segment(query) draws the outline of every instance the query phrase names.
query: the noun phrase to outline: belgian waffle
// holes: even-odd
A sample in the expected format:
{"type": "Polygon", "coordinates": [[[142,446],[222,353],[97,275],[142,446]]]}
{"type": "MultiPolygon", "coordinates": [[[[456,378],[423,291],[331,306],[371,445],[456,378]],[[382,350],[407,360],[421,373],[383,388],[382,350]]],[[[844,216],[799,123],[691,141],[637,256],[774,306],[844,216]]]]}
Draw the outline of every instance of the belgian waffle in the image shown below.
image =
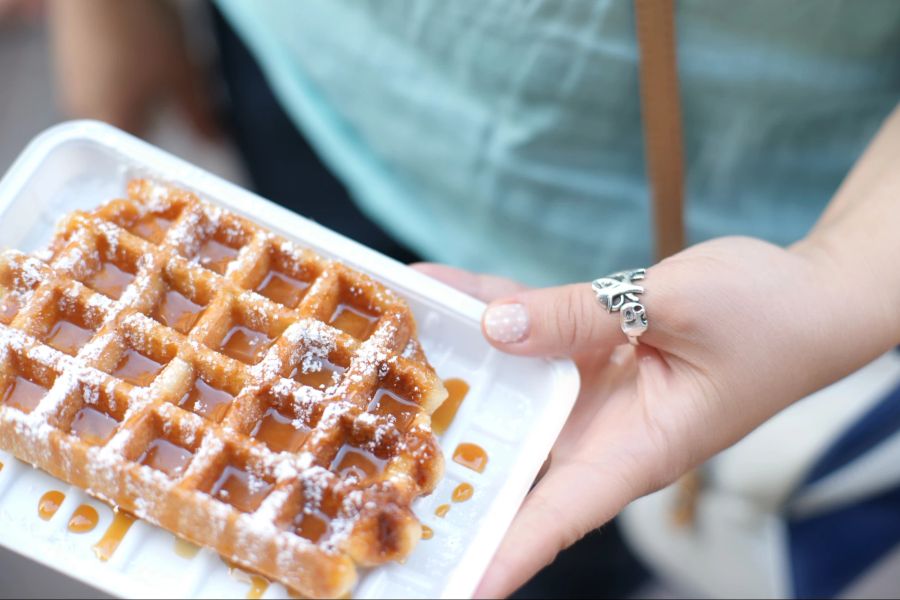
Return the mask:
{"type": "Polygon", "coordinates": [[[0,447],[95,496],[312,597],[341,596],[352,589],[358,569],[408,556],[422,532],[409,506],[416,497],[432,492],[443,472],[443,458],[430,427],[430,415],[445,399],[446,391],[419,347],[411,312],[403,300],[367,276],[278,237],[247,220],[197,198],[194,194],[141,179],[129,183],[127,197],[63,219],[48,250],[31,257],[11,250],[0,255],[0,447]]]}

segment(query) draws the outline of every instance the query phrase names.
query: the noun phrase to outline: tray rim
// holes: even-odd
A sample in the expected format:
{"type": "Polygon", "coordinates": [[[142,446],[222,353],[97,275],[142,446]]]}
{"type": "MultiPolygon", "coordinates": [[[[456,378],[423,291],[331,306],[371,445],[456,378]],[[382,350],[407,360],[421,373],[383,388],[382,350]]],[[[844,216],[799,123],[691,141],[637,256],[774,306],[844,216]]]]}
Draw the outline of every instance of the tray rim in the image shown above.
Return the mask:
{"type": "MultiPolygon", "coordinates": [[[[479,327],[481,315],[486,306],[483,302],[283,207],[110,125],[93,120],[74,120],[53,125],[36,136],[25,148],[0,180],[0,215],[14,204],[18,194],[52,150],[72,141],[92,142],[111,150],[141,168],[196,191],[211,202],[224,205],[301,244],[312,245],[328,254],[393,286],[412,290],[417,299],[445,312],[453,313],[479,327]],[[251,216],[236,202],[241,199],[255,208],[251,216]],[[276,223],[291,223],[290,231],[276,223]]],[[[441,592],[443,598],[471,597],[484,574],[526,495],[540,467],[567,419],[577,397],[580,385],[580,376],[573,362],[563,358],[532,358],[543,364],[555,381],[555,398],[546,402],[542,411],[534,414],[531,434],[528,456],[519,452],[506,476],[499,484],[497,494],[482,515],[483,522],[491,524],[472,536],[441,592]],[[506,510],[511,504],[516,510],[506,510]]],[[[63,574],[104,592],[123,597],[139,595],[123,574],[97,561],[98,568],[82,558],[63,565],[41,555],[39,549],[14,547],[0,538],[0,545],[63,574]],[[97,585],[98,576],[102,574],[103,584],[97,585]]]]}

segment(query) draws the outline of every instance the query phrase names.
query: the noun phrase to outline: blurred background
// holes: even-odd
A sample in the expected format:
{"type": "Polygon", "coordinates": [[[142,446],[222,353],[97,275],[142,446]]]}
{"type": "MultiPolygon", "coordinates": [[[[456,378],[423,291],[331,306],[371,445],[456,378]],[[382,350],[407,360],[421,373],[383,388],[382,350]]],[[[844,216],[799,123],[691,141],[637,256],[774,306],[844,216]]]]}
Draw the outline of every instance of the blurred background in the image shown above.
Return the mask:
{"type": "MultiPolygon", "coordinates": [[[[42,2],[0,0],[0,133],[0,171],[5,172],[30,140],[41,131],[51,125],[69,117],[60,106],[55,83],[51,39],[44,16],[46,8],[42,2]]],[[[247,179],[234,146],[224,133],[214,138],[205,137],[188,124],[187,118],[164,101],[150,111],[146,127],[141,127],[139,133],[150,142],[236,183],[247,185],[247,179]]],[[[205,31],[210,35],[197,37],[200,47],[195,50],[209,68],[214,68],[215,46],[208,28],[208,7],[202,2],[182,2],[185,17],[196,31],[205,31]]]]}

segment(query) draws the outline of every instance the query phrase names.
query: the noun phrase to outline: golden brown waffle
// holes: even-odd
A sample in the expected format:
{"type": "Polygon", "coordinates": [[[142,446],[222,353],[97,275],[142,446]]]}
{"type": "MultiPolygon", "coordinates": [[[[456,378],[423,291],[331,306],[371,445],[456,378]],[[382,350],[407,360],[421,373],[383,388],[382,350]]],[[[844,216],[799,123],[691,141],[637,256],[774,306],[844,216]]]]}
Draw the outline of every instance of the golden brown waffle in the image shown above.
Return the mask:
{"type": "Polygon", "coordinates": [[[0,447],[97,497],[313,597],[340,596],[353,588],[357,566],[370,566],[407,557],[420,537],[421,527],[409,507],[414,498],[432,491],[443,473],[443,458],[430,428],[430,416],[447,394],[419,347],[410,310],[400,298],[366,276],[284,240],[245,220],[186,193],[138,179],[129,185],[128,198],[111,202],[91,213],[73,213],[62,222],[49,250],[39,259],[12,251],[0,254],[0,447]]]}

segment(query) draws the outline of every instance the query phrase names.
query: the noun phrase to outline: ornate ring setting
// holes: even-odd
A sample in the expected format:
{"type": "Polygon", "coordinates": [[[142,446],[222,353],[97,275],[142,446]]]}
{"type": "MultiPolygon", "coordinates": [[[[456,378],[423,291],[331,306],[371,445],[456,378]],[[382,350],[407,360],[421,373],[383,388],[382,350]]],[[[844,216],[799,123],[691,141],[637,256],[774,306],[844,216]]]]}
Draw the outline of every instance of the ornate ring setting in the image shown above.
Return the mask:
{"type": "Polygon", "coordinates": [[[645,288],[634,283],[644,279],[646,274],[645,268],[614,273],[593,281],[591,286],[600,304],[606,309],[608,313],[621,312],[621,328],[632,345],[637,345],[639,336],[643,334],[648,328],[648,321],[645,308],[640,302],[639,295],[645,292],[645,288]]]}

